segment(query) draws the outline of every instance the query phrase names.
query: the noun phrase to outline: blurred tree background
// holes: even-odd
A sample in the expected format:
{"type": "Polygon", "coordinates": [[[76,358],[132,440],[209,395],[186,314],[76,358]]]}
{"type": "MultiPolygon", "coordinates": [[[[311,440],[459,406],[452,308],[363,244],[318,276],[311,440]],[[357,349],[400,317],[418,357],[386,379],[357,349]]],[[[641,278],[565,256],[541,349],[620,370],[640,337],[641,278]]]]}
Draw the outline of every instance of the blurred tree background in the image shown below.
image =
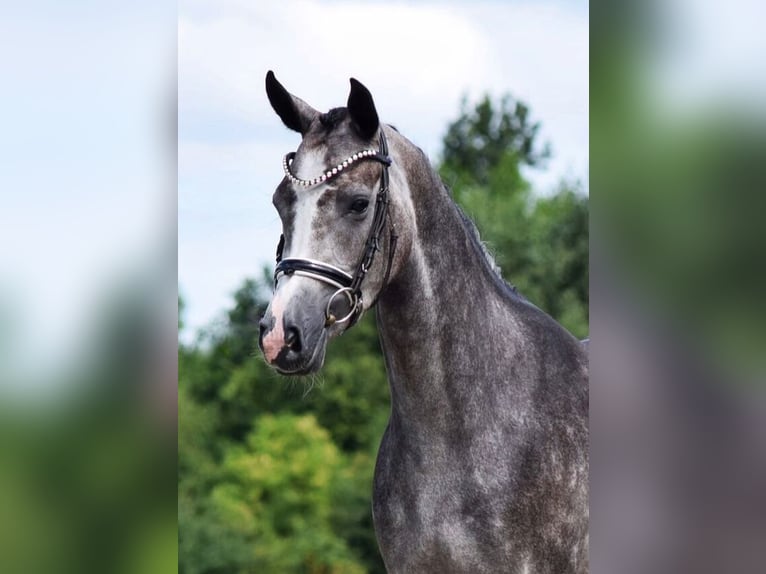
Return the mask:
{"type": "MultiPolygon", "coordinates": [[[[385,572],[375,541],[371,513],[371,487],[376,453],[389,413],[389,392],[373,314],[369,313],[349,334],[330,344],[323,372],[308,381],[279,377],[268,368],[257,350],[258,321],[271,295],[271,269],[264,269],[260,278],[246,280],[234,295],[234,302],[223,323],[199,334],[194,345],[179,344],[179,454],[178,467],[179,571],[183,574],[215,574],[256,572],[330,574],[385,572]]],[[[576,336],[585,337],[588,331],[588,199],[578,183],[562,182],[553,194],[535,195],[523,175],[523,168],[542,168],[551,151],[538,141],[539,124],[531,120],[529,107],[507,96],[497,103],[486,97],[471,108],[464,99],[458,119],[448,126],[438,171],[460,205],[473,218],[507,281],[514,283],[527,298],[558,320],[576,336]]],[[[179,328],[183,328],[183,300],[179,299],[179,328]]]]}

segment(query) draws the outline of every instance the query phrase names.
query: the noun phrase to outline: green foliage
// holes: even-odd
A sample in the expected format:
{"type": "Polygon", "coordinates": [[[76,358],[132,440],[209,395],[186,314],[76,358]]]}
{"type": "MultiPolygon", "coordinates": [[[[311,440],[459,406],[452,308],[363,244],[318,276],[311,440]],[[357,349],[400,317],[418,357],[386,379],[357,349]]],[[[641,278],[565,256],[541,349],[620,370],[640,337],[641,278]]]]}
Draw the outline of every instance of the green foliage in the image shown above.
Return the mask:
{"type": "Polygon", "coordinates": [[[331,524],[333,512],[333,491],[346,464],[344,457],[332,441],[328,432],[320,427],[313,416],[265,415],[259,419],[255,429],[248,436],[244,445],[232,448],[227,454],[222,464],[222,479],[211,492],[211,501],[216,513],[235,533],[238,539],[252,541],[252,563],[259,572],[364,573],[344,541],[334,533],[331,524]]]}
{"type": "Polygon", "coordinates": [[[146,398],[114,391],[102,384],[97,391],[45,406],[5,402],[0,407],[0,572],[29,574],[132,573],[149,574],[164,572],[175,563],[175,512],[170,504],[172,483],[168,481],[173,446],[168,436],[157,436],[156,427],[146,423],[166,422],[147,418],[146,398]]]}
{"type": "Polygon", "coordinates": [[[514,154],[521,163],[531,166],[539,166],[549,157],[550,151],[547,145],[539,150],[536,140],[540,127],[539,123],[530,121],[529,108],[523,103],[506,96],[500,102],[500,107],[497,111],[489,96],[485,96],[472,110],[468,110],[467,99],[462,100],[460,117],[449,125],[443,142],[444,146],[442,157],[442,175],[447,181],[457,178],[461,185],[472,183],[485,186],[489,181],[491,172],[509,152],[514,154]]]}
{"type": "MultiPolygon", "coordinates": [[[[265,268],[259,279],[247,279],[233,295],[233,305],[220,324],[199,335],[194,345],[179,345],[179,570],[182,574],[275,573],[384,573],[372,526],[371,495],[375,455],[390,412],[389,392],[373,314],[369,313],[347,334],[331,343],[322,373],[309,380],[285,379],[268,368],[257,350],[258,322],[270,298],[271,272],[265,268]]],[[[440,173],[453,187],[454,197],[477,223],[504,272],[530,300],[553,315],[579,337],[587,333],[588,201],[576,186],[564,185],[552,197],[534,197],[520,167],[540,164],[548,154],[535,142],[539,125],[530,121],[528,107],[506,97],[498,108],[486,97],[473,111],[465,111],[448,130],[440,173]]],[[[179,325],[183,325],[183,302],[179,299],[179,325]]]]}
{"type": "Polygon", "coordinates": [[[529,283],[529,297],[578,337],[585,337],[588,332],[589,275],[588,270],[588,230],[589,216],[587,198],[570,187],[562,186],[554,196],[537,199],[531,217],[529,283]]]}
{"type": "Polygon", "coordinates": [[[311,381],[286,380],[272,372],[257,353],[257,322],[266,307],[270,272],[264,272],[262,280],[247,280],[234,295],[234,305],[223,324],[202,335],[198,345],[179,349],[179,570],[186,574],[257,572],[335,573],[384,572],[372,529],[370,497],[375,452],[386,423],[389,403],[388,389],[373,316],[366,317],[354,329],[353,334],[339,339],[330,347],[322,377],[311,381]]]}

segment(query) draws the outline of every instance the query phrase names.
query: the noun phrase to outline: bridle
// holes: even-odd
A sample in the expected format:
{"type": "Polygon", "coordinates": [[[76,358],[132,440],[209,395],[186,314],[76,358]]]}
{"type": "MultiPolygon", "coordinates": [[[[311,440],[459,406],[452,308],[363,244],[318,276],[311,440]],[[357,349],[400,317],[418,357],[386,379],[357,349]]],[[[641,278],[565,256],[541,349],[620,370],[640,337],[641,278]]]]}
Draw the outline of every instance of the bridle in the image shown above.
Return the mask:
{"type": "MultiPolygon", "coordinates": [[[[319,176],[309,180],[300,179],[290,172],[290,165],[296,154],[292,151],[284,157],[283,168],[287,178],[297,187],[309,188],[326,182],[359,161],[366,160],[375,160],[383,165],[380,187],[376,197],[372,224],[367,237],[364,250],[353,275],[335,266],[311,259],[297,258],[282,258],[284,243],[284,234],[280,238],[276,255],[277,263],[274,274],[275,287],[281,275],[298,275],[312,278],[337,288],[328,301],[325,311],[325,326],[328,327],[336,323],[348,323],[347,328],[353,325],[358,319],[363,309],[362,284],[373,263],[376,252],[380,251],[380,240],[388,215],[389,167],[392,161],[388,153],[387,141],[382,126],[380,130],[379,150],[369,149],[356,153],[336,166],[319,176]],[[338,296],[345,296],[352,308],[343,318],[336,318],[331,312],[332,303],[338,296]]],[[[397,241],[393,225],[390,232],[388,261],[381,290],[387,285],[397,241]]],[[[380,291],[373,301],[371,306],[375,304],[380,295],[380,291]]]]}

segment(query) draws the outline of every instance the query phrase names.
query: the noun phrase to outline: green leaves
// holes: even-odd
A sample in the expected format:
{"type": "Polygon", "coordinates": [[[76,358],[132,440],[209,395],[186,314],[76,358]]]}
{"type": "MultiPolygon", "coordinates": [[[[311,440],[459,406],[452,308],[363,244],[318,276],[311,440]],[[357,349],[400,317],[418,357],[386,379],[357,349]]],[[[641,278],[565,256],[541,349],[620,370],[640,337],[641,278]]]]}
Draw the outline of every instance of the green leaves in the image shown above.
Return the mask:
{"type": "Polygon", "coordinates": [[[461,104],[461,114],[458,119],[449,125],[444,140],[441,175],[449,185],[457,187],[471,183],[486,185],[489,181],[490,173],[510,151],[520,163],[530,166],[541,166],[550,154],[549,146],[545,145],[540,150],[536,140],[540,124],[529,119],[529,109],[524,103],[516,101],[507,95],[501,100],[497,110],[489,96],[485,96],[472,110],[468,109],[467,100],[464,98],[461,104]]]}
{"type": "Polygon", "coordinates": [[[388,388],[373,315],[366,316],[348,336],[342,337],[330,347],[323,372],[314,381],[292,380],[276,375],[266,365],[257,351],[257,323],[270,295],[270,272],[264,272],[262,280],[246,280],[234,295],[233,307],[224,323],[200,337],[198,345],[179,349],[179,570],[185,574],[230,572],[321,573],[343,573],[384,572],[372,529],[370,498],[375,452],[386,423],[389,409],[388,388]]]}
{"type": "Polygon", "coordinates": [[[248,435],[245,445],[229,450],[222,464],[222,479],[211,492],[211,502],[214,509],[233,530],[252,543],[252,562],[265,572],[364,572],[343,539],[333,532],[331,521],[333,513],[333,492],[346,461],[326,430],[320,427],[312,415],[265,415],[259,419],[253,432],[248,435]]]}

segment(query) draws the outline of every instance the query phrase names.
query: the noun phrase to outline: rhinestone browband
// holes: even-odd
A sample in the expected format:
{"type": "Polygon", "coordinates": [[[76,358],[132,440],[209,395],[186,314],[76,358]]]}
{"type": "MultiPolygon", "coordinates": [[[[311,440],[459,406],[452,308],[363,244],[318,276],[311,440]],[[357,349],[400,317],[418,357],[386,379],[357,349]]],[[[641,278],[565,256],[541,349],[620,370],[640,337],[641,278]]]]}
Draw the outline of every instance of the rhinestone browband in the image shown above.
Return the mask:
{"type": "Polygon", "coordinates": [[[286,175],[293,184],[308,188],[325,182],[333,177],[358,160],[370,157],[374,157],[378,155],[376,150],[368,149],[354,154],[333,168],[328,170],[319,176],[309,180],[300,179],[291,173],[289,167],[292,161],[295,156],[295,152],[291,152],[285,155],[283,159],[283,168],[286,175]]]}

